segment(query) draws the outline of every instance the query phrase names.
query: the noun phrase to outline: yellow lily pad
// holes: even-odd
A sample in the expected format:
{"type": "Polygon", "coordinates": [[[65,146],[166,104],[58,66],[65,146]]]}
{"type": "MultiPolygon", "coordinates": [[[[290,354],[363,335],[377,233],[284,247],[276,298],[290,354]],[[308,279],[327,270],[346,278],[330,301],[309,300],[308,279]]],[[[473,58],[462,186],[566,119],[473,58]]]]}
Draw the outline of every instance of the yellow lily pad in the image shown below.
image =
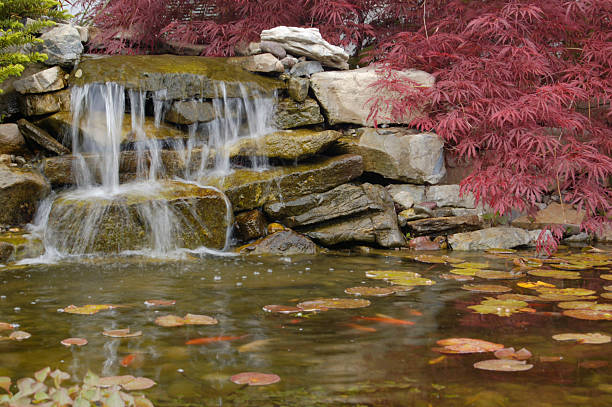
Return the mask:
{"type": "Polygon", "coordinates": [[[560,279],[580,279],[581,277],[580,273],[571,271],[559,270],[547,270],[538,269],[534,270],[528,270],[528,274],[533,276],[549,278],[560,279]]]}
{"type": "Polygon", "coordinates": [[[372,303],[368,300],[363,299],[341,298],[330,298],[328,299],[322,299],[307,301],[297,304],[297,308],[307,309],[311,309],[315,307],[319,308],[336,309],[346,309],[363,308],[368,306],[372,303]]]}
{"type": "Polygon", "coordinates": [[[382,270],[376,270],[372,271],[366,271],[366,277],[374,279],[385,279],[383,280],[392,279],[396,279],[405,278],[409,279],[414,278],[420,278],[421,276],[419,273],[406,271],[382,270]]]}
{"type": "Polygon", "coordinates": [[[554,335],[553,334],[552,338],[558,341],[575,341],[579,343],[586,344],[600,344],[611,343],[612,339],[610,336],[599,333],[588,333],[584,334],[580,333],[567,333],[554,335]]]}
{"type": "Polygon", "coordinates": [[[470,306],[467,307],[480,314],[492,314],[505,317],[521,311],[519,310],[528,306],[527,302],[512,299],[508,300],[501,300],[493,298],[487,298],[478,305],[470,306]]]}
{"type": "Polygon", "coordinates": [[[392,284],[396,285],[405,286],[426,286],[435,285],[436,283],[435,281],[425,278],[403,278],[401,279],[395,279],[389,280],[392,284]]]}
{"type": "Polygon", "coordinates": [[[513,291],[508,287],[500,285],[476,284],[468,284],[460,287],[465,290],[476,292],[489,293],[501,293],[513,291]]]}
{"type": "Polygon", "coordinates": [[[538,282],[523,282],[517,283],[517,287],[518,286],[522,288],[534,289],[538,288],[543,287],[555,288],[556,286],[552,284],[547,283],[540,281],[536,281],[538,282]]]}
{"type": "Polygon", "coordinates": [[[418,255],[413,259],[419,262],[431,264],[445,264],[449,261],[446,260],[448,259],[441,256],[429,255],[418,255]]]}
{"type": "Polygon", "coordinates": [[[477,269],[485,269],[489,267],[490,267],[489,264],[482,263],[466,262],[467,263],[456,264],[455,267],[458,268],[477,269]]]}
{"type": "Polygon", "coordinates": [[[475,276],[480,278],[489,279],[516,279],[524,276],[524,273],[509,272],[494,270],[481,269],[476,271],[475,276]]]}
{"type": "Polygon", "coordinates": [[[78,307],[74,305],[69,305],[60,311],[71,314],[88,315],[92,315],[97,313],[101,311],[113,309],[115,306],[108,304],[90,304],[78,307]]]}

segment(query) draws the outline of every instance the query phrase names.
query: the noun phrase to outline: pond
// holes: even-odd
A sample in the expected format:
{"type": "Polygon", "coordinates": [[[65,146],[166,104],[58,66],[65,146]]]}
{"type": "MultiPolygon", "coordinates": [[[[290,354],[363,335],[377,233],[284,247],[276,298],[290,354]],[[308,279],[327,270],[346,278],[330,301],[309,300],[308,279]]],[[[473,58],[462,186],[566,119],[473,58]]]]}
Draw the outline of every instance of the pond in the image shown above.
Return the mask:
{"type": "MultiPolygon", "coordinates": [[[[593,344],[553,340],[553,335],[565,333],[612,333],[610,307],[591,313],[600,320],[569,318],[554,296],[595,297],[589,301],[610,304],[609,292],[612,261],[608,260],[610,247],[601,247],[603,254],[577,250],[561,252],[559,262],[569,262],[579,269],[577,280],[525,275],[515,279],[487,280],[495,273],[480,273],[478,264],[450,273],[452,265],[434,263],[440,256],[421,258],[429,263],[414,262],[414,252],[367,250],[361,253],[335,252],[309,257],[283,257],[191,256],[177,261],[126,257],[83,260],[69,263],[1,267],[0,321],[16,324],[33,336],[21,341],[0,341],[0,376],[26,377],[45,366],[62,369],[80,380],[89,370],[102,376],[129,375],[153,379],[158,385],[142,392],[157,406],[536,406],[612,406],[611,343],[593,344]],[[492,352],[461,354],[447,353],[436,341],[452,337],[480,339],[531,352],[529,371],[499,372],[476,369],[474,363],[495,358],[492,352]],[[464,284],[490,284],[508,286],[514,293],[541,296],[525,305],[496,306],[500,314],[516,312],[509,316],[479,313],[468,307],[499,294],[462,290],[464,284]],[[356,297],[343,291],[352,286],[391,286],[387,281],[368,278],[373,270],[416,272],[436,284],[413,286],[415,275],[397,280],[409,288],[384,297],[356,297]],[[263,311],[262,307],[273,303],[291,306],[314,298],[367,298],[372,304],[363,308],[282,314],[263,311]],[[159,316],[174,315],[181,317],[188,313],[213,316],[219,324],[163,327],[154,323],[159,316]],[[230,382],[231,375],[251,371],[277,374],[282,381],[266,386],[243,386],[230,382]],[[58,311],[71,305],[112,304],[116,307],[89,316],[58,311]],[[113,338],[102,335],[105,330],[126,328],[143,333],[132,338],[113,338]],[[87,338],[88,345],[65,347],[59,342],[70,337],[87,338]],[[175,306],[146,306],[146,300],[175,300],[175,306]],[[458,281],[441,277],[446,273],[465,279],[476,273],[473,281],[458,281]],[[530,281],[541,285],[526,289],[516,284],[530,281]],[[558,288],[580,288],[588,290],[556,291],[546,283],[558,288]]],[[[505,271],[517,270],[518,257],[534,254],[450,253],[444,260],[486,264],[486,269],[505,271]]],[[[523,265],[555,269],[523,260],[523,265]]]]}

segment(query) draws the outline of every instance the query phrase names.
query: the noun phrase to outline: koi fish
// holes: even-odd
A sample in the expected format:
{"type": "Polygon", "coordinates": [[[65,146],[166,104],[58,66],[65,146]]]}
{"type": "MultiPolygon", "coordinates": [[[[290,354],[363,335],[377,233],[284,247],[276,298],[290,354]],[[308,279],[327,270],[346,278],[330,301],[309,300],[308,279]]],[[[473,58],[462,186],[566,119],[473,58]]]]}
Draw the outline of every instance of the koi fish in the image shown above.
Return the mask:
{"type": "Polygon", "coordinates": [[[136,357],[136,355],[134,354],[130,354],[123,358],[121,362],[120,363],[123,367],[127,367],[131,365],[135,359],[136,357]]]}
{"type": "Polygon", "coordinates": [[[247,336],[248,335],[244,335],[240,336],[224,336],[206,337],[198,338],[190,340],[184,343],[187,345],[202,345],[211,343],[215,342],[226,341],[230,341],[234,340],[241,339],[247,336]]]}
{"type": "Polygon", "coordinates": [[[355,317],[355,319],[372,321],[384,323],[394,325],[415,325],[415,323],[411,321],[403,320],[387,317],[369,317],[357,316],[359,317],[355,317]]]}
{"type": "Polygon", "coordinates": [[[377,332],[377,330],[375,328],[362,326],[362,325],[350,323],[346,323],[342,325],[361,331],[366,332],[377,332]]]}

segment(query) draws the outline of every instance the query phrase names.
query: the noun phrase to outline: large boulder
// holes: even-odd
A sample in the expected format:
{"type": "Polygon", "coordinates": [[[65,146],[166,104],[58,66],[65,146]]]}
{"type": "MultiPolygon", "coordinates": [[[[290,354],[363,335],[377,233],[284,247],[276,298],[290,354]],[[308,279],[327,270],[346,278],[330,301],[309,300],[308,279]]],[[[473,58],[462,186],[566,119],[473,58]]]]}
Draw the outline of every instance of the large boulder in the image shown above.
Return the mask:
{"type": "Polygon", "coordinates": [[[229,58],[227,62],[239,66],[248,71],[258,73],[282,73],[285,69],[282,63],[273,55],[268,53],[249,56],[229,58]]]}
{"type": "Polygon", "coordinates": [[[402,128],[377,129],[372,128],[360,128],[355,136],[347,136],[339,139],[334,149],[340,153],[356,154],[363,157],[365,171],[375,173],[389,179],[420,184],[426,183],[434,184],[440,181],[445,175],[444,153],[444,144],[442,139],[434,133],[416,133],[410,130],[402,128]]]}
{"type": "Polygon", "coordinates": [[[532,230],[543,229],[548,226],[563,226],[569,234],[575,234],[580,232],[580,226],[584,219],[585,215],[584,211],[578,211],[568,204],[551,203],[548,207],[537,212],[533,218],[527,215],[518,218],[513,221],[512,225],[523,229],[532,230]]]}
{"type": "Polygon", "coordinates": [[[214,108],[212,102],[208,101],[194,100],[189,100],[185,101],[174,101],[164,118],[167,122],[184,125],[188,125],[200,122],[207,122],[212,121],[216,117],[214,108]]]}
{"type": "Polygon", "coordinates": [[[0,225],[16,226],[25,224],[31,221],[38,207],[40,200],[44,199],[50,192],[50,186],[46,179],[37,171],[10,167],[0,164],[0,209],[0,225]]]}
{"type": "Polygon", "coordinates": [[[68,89],[55,92],[38,94],[32,94],[22,95],[19,99],[19,104],[21,112],[24,116],[37,116],[49,114],[57,112],[68,112],[71,108],[71,93],[68,89]]]}
{"type": "Polygon", "coordinates": [[[149,184],[114,195],[67,193],[57,198],[52,205],[45,237],[46,241],[51,242],[60,253],[73,254],[100,253],[117,253],[129,250],[171,250],[181,248],[195,249],[203,246],[214,249],[223,249],[226,245],[227,231],[233,221],[227,201],[222,193],[212,188],[203,188],[194,184],[168,181],[157,184],[149,184]]]}
{"type": "Polygon", "coordinates": [[[50,66],[59,65],[68,68],[72,68],[79,59],[84,49],[81,40],[81,36],[78,30],[73,26],[66,24],[60,24],[43,34],[40,38],[43,42],[35,46],[35,50],[42,53],[47,54],[48,58],[44,63],[50,66]]]}
{"type": "Polygon", "coordinates": [[[28,151],[25,140],[20,131],[17,124],[11,123],[5,124],[0,124],[0,154],[23,154],[28,151]]]}
{"type": "Polygon", "coordinates": [[[300,130],[290,130],[280,131],[254,138],[246,137],[240,139],[229,147],[229,151],[230,157],[247,156],[245,157],[256,156],[289,160],[301,160],[305,158],[311,157],[325,150],[335,141],[341,136],[341,133],[331,130],[319,132],[311,130],[302,129],[300,130]]]}
{"type": "Polygon", "coordinates": [[[22,94],[43,93],[60,90],[66,87],[66,79],[65,81],[66,74],[60,66],[56,66],[51,68],[44,70],[29,76],[24,77],[14,83],[14,86],[17,91],[22,94]]]}
{"type": "Polygon", "coordinates": [[[350,55],[340,47],[332,45],[323,39],[318,28],[304,28],[280,26],[267,30],[263,30],[260,35],[261,41],[267,41],[280,44],[290,55],[304,56],[322,63],[323,65],[340,69],[349,69],[348,60],[350,55]]]}
{"type": "Polygon", "coordinates": [[[35,148],[39,148],[56,155],[70,154],[70,150],[63,145],[51,136],[48,132],[24,119],[18,121],[19,129],[27,141],[35,148]]]}
{"type": "Polygon", "coordinates": [[[316,254],[317,250],[316,244],[306,237],[300,234],[290,230],[285,230],[274,233],[255,242],[239,249],[239,252],[243,254],[260,255],[279,255],[283,256],[305,254],[316,254]]]}
{"type": "Polygon", "coordinates": [[[511,248],[529,245],[532,240],[530,233],[520,228],[506,227],[496,227],[494,228],[484,229],[471,232],[454,234],[448,237],[448,244],[453,250],[464,251],[477,251],[495,248],[511,248]]]}
{"type": "Polygon", "coordinates": [[[320,124],[324,123],[324,118],[321,113],[319,105],[315,100],[308,98],[301,102],[297,102],[293,99],[287,98],[279,101],[276,107],[276,111],[274,116],[275,124],[282,129],[289,129],[320,124]]]}
{"type": "Polygon", "coordinates": [[[236,170],[224,177],[206,177],[200,181],[205,184],[218,186],[226,194],[236,212],[260,207],[269,202],[289,199],[317,192],[324,192],[360,176],[363,171],[363,165],[361,157],[354,155],[344,155],[330,158],[320,157],[314,159],[310,162],[290,167],[273,168],[265,171],[245,170],[236,170]]]}
{"type": "Polygon", "coordinates": [[[397,247],[405,245],[405,240],[397,225],[397,219],[391,198],[386,190],[381,186],[366,183],[361,185],[343,184],[327,192],[311,194],[291,200],[286,199],[265,205],[264,210],[269,217],[279,221],[283,224],[292,227],[325,245],[331,246],[348,243],[371,243],[386,247],[397,247]]]}
{"type": "MultiPolygon", "coordinates": [[[[343,123],[356,124],[364,126],[374,126],[374,118],[369,118],[371,105],[370,100],[377,97],[391,99],[397,95],[380,90],[373,86],[381,77],[375,67],[370,66],[363,68],[347,71],[335,71],[316,73],[311,76],[311,87],[322,106],[328,120],[331,125],[343,123]]],[[[394,72],[399,80],[414,81],[418,87],[430,87],[434,85],[435,79],[431,74],[417,70],[407,70],[394,72]]],[[[381,107],[377,120],[377,124],[407,124],[423,113],[415,111],[399,119],[391,117],[391,110],[381,107]]]]}

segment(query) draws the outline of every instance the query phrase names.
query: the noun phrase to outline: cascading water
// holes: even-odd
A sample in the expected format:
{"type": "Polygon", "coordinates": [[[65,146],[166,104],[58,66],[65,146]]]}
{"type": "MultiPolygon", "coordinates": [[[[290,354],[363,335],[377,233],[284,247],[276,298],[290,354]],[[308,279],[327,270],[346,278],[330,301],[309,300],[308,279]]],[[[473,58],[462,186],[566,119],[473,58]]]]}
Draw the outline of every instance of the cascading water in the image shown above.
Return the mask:
{"type": "MultiPolygon", "coordinates": [[[[154,111],[154,128],[162,127],[163,113],[169,106],[164,90],[150,93],[136,90],[127,90],[117,83],[89,84],[72,89],[72,127],[73,171],[76,189],[58,195],[40,208],[36,229],[42,236],[48,257],[106,253],[138,252],[154,256],[167,256],[178,251],[206,247],[225,249],[229,244],[232,220],[231,203],[215,188],[199,184],[198,180],[210,175],[222,176],[232,172],[228,146],[243,137],[255,138],[276,130],[270,125],[274,106],[274,97],[261,97],[241,86],[242,98],[227,98],[226,86],[221,81],[216,88],[216,98],[211,99],[215,118],[211,122],[191,124],[183,138],[157,139],[146,123],[147,97],[151,97],[154,111]],[[177,157],[182,164],[180,171],[173,167],[173,160],[166,157],[177,157]],[[216,237],[214,228],[223,228],[222,237],[216,237]],[[129,102],[130,117],[126,116],[126,95],[129,102]]],[[[268,163],[262,157],[249,157],[253,169],[264,169],[268,163]]]]}

